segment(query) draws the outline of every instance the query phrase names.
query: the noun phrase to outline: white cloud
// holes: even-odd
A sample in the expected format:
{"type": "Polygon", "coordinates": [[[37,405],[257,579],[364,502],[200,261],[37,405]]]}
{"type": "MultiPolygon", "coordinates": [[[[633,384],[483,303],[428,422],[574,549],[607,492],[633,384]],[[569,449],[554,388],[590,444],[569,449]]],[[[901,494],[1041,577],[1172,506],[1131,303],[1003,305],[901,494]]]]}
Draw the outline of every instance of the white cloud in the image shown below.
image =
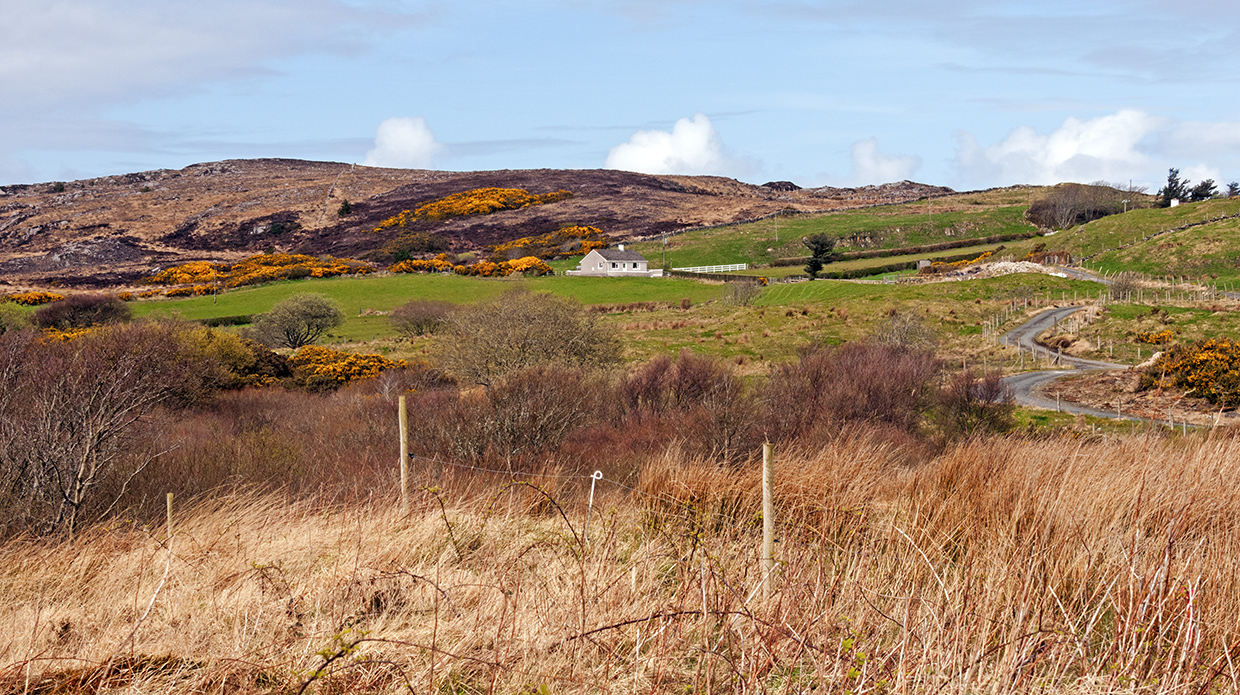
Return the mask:
{"type": "Polygon", "coordinates": [[[851,148],[854,181],[859,184],[879,184],[911,179],[922,163],[920,157],[912,156],[888,155],[879,151],[876,137],[854,142],[851,148]]]}
{"type": "Polygon", "coordinates": [[[1240,123],[1230,122],[1184,122],[1177,125],[1169,132],[1163,145],[1167,149],[1185,155],[1203,157],[1217,156],[1221,154],[1240,155],[1240,123]]]}
{"type": "Polygon", "coordinates": [[[1083,121],[1069,117],[1056,131],[1044,136],[1028,126],[1016,127],[1002,142],[983,148],[971,133],[960,133],[956,163],[964,179],[985,181],[994,186],[1019,183],[1052,184],[1067,181],[1125,180],[1149,171],[1153,161],[1143,150],[1149,137],[1165,127],[1164,120],[1136,110],[1122,110],[1114,114],[1083,121]]]}
{"type": "Polygon", "coordinates": [[[45,2],[5,2],[5,19],[0,24],[0,90],[31,112],[54,106],[126,102],[193,88],[206,81],[270,73],[270,61],[299,54],[355,52],[370,41],[372,34],[404,23],[410,18],[334,0],[169,0],[160,3],[119,0],[49,0],[45,2]]]}
{"type": "Polygon", "coordinates": [[[725,153],[721,140],[707,116],[699,113],[690,118],[680,118],[671,131],[641,130],[632,135],[629,141],[611,148],[603,167],[651,174],[725,175],[746,167],[744,163],[729,158],[725,153]]]}
{"type": "Polygon", "coordinates": [[[1197,164],[1185,167],[1181,170],[1181,178],[1186,181],[1193,183],[1198,183],[1208,179],[1213,180],[1217,185],[1222,179],[1219,169],[1210,165],[1200,164],[1197,164]]]}
{"type": "Polygon", "coordinates": [[[369,166],[394,168],[431,169],[433,157],[443,152],[444,146],[436,140],[423,117],[394,117],[382,121],[378,127],[375,139],[375,147],[368,152],[363,164],[369,166]]]}

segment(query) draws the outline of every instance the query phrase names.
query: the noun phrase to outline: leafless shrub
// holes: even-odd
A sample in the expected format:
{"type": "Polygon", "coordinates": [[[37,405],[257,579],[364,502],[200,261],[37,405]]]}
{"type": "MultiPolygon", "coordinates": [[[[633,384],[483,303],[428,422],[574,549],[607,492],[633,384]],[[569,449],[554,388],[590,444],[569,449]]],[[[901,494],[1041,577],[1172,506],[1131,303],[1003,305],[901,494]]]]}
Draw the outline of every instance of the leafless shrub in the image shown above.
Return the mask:
{"type": "Polygon", "coordinates": [[[74,294],[65,299],[42,307],[34,314],[34,322],[44,328],[68,329],[123,322],[130,319],[132,311],[126,303],[113,296],[98,294],[74,294]]]}
{"type": "Polygon", "coordinates": [[[911,348],[917,350],[932,350],[938,341],[934,331],[921,321],[917,315],[909,312],[902,313],[892,309],[870,334],[869,341],[878,344],[911,348]]]}
{"type": "Polygon", "coordinates": [[[445,318],[457,307],[449,302],[437,300],[420,299],[414,300],[395,308],[389,316],[389,322],[400,334],[406,337],[411,337],[432,334],[443,328],[445,318]]]}
{"type": "Polygon", "coordinates": [[[500,459],[509,465],[552,450],[576,429],[596,422],[608,392],[605,375],[554,365],[542,365],[511,373],[492,383],[491,388],[463,394],[447,391],[433,392],[419,399],[417,410],[424,414],[418,425],[426,455],[475,461],[500,459]]]}
{"type": "Polygon", "coordinates": [[[1125,271],[1116,274],[1108,284],[1108,294],[1109,298],[1115,301],[1128,301],[1134,297],[1141,286],[1141,279],[1138,273],[1131,271],[1125,271]]]}
{"type": "Polygon", "coordinates": [[[809,435],[818,427],[827,426],[837,428],[845,423],[867,423],[888,425],[907,432],[916,431],[923,410],[931,400],[931,381],[940,366],[931,353],[906,346],[854,341],[835,348],[821,348],[804,352],[797,363],[777,366],[763,393],[765,430],[772,441],[789,441],[809,435]]]}
{"type": "Polygon", "coordinates": [[[507,374],[539,365],[556,364],[586,368],[610,365],[618,361],[619,345],[616,335],[599,324],[597,317],[572,301],[550,295],[517,290],[508,292],[492,300],[464,307],[452,313],[445,320],[450,333],[439,356],[444,364],[460,381],[488,386],[507,374]]]}
{"type": "MultiPolygon", "coordinates": [[[[82,522],[81,513],[92,501],[98,485],[113,474],[135,425],[161,404],[188,403],[200,398],[211,379],[221,377],[219,367],[187,344],[183,326],[142,323],[114,327],[68,341],[43,341],[30,331],[0,335],[0,495],[8,525],[36,532],[72,531],[82,522]]],[[[150,460],[139,463],[128,473],[138,475],[150,460]]]]}
{"type": "Polygon", "coordinates": [[[954,374],[936,398],[936,417],[945,436],[952,438],[966,437],[989,433],[1001,433],[1013,428],[1015,404],[1010,393],[1002,382],[1000,372],[991,371],[978,378],[970,371],[954,374]]]}

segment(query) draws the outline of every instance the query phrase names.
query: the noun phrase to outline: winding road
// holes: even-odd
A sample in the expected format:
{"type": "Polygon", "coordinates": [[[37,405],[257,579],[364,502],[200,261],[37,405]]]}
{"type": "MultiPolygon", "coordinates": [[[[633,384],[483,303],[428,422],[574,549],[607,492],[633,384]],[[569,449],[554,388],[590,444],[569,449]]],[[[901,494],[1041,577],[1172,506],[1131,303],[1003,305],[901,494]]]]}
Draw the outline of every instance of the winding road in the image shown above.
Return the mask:
{"type": "Polygon", "coordinates": [[[1113,419],[1147,422],[1152,420],[1140,416],[1118,414],[1113,411],[1104,411],[1045,398],[1035,393],[1037,387],[1059,378],[1084,371],[1100,371],[1120,369],[1127,369],[1128,365],[1083,359],[1055,352],[1036,342],[1037,336],[1072,314],[1084,310],[1086,306],[1064,306],[1044,311],[1020,326],[1003,335],[1001,339],[1005,344],[1016,345],[1019,349],[1046,358],[1055,359],[1065,369],[1030,371],[1003,377],[1003,384],[1007,386],[1016,402],[1023,405],[1113,419]]]}

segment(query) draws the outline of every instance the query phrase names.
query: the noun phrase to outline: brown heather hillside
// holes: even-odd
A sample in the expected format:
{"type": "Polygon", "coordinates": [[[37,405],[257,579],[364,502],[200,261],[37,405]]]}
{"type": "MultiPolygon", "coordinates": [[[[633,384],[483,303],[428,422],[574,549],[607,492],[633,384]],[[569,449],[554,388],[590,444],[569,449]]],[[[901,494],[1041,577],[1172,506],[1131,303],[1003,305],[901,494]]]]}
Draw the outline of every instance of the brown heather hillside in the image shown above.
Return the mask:
{"type": "Polygon", "coordinates": [[[556,203],[480,216],[414,223],[409,230],[431,232],[449,239],[454,252],[477,250],[491,244],[578,224],[595,226],[616,238],[627,239],[690,227],[755,218],[788,208],[810,212],[905,201],[952,192],[948,189],[907,182],[854,189],[798,189],[784,182],[758,186],[720,177],[656,176],[609,170],[543,170],[456,172],[371,168],[338,163],[261,158],[197,164],[178,171],[161,170],[69,182],[0,186],[0,292],[25,287],[59,286],[104,288],[133,283],[167,266],[192,260],[231,260],[268,250],[389,260],[376,253],[397,231],[372,232],[382,220],[443,196],[483,187],[521,188],[539,194],[568,189],[574,197],[556,203]],[[336,214],[344,200],[350,201],[353,213],[343,218],[336,214]]]}

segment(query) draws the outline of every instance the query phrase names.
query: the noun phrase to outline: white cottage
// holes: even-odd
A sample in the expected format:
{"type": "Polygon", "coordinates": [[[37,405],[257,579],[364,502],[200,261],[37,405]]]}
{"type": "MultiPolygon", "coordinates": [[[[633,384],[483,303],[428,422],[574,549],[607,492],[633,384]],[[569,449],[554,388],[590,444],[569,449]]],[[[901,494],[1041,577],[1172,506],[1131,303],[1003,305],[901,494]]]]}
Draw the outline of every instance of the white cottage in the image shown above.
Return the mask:
{"type": "Polygon", "coordinates": [[[647,259],[639,253],[625,249],[624,244],[615,249],[593,249],[582,259],[577,270],[566,272],[570,275],[598,277],[661,277],[663,273],[662,269],[649,270],[647,259]]]}

